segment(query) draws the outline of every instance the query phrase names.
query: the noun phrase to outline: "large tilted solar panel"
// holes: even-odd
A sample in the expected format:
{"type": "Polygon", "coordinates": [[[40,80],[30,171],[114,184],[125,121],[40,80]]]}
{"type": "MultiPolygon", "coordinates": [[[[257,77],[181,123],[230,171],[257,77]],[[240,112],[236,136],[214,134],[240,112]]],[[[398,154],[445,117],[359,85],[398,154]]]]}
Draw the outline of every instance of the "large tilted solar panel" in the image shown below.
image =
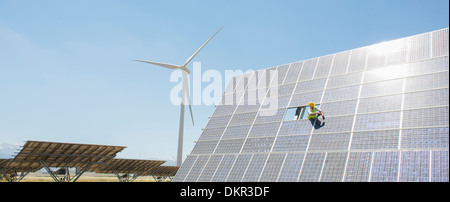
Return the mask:
{"type": "Polygon", "coordinates": [[[120,152],[127,147],[121,146],[98,145],[88,144],[62,143],[55,142],[33,141],[27,141],[21,150],[10,163],[9,166],[14,167],[37,167],[42,166],[41,162],[50,167],[83,167],[89,164],[93,164],[90,168],[92,169],[113,159],[119,151],[120,152]]]}
{"type": "Polygon", "coordinates": [[[203,182],[288,181],[312,182],[327,181],[347,182],[362,181],[379,182],[402,181],[449,182],[449,65],[448,28],[431,32],[320,57],[243,74],[232,78],[222,97],[222,103],[218,105],[196,144],[178,171],[173,181],[203,182]],[[293,120],[294,115],[290,114],[298,107],[307,106],[310,101],[320,105],[326,116],[326,124],[319,128],[314,128],[309,120],[293,120]]]}

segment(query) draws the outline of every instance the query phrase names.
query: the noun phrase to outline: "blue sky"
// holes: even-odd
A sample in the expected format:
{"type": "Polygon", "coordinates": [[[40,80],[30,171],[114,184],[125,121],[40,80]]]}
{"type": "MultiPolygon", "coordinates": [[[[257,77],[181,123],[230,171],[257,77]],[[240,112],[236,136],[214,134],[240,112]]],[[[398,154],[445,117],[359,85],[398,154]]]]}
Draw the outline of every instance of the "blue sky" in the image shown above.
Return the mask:
{"type": "MultiPolygon", "coordinates": [[[[202,70],[214,69],[222,72],[235,69],[260,69],[321,56],[399,38],[448,27],[449,21],[449,0],[389,0],[265,1],[244,1],[228,0],[217,1],[83,0],[0,0],[0,143],[21,144],[28,140],[53,141],[128,146],[118,157],[126,158],[148,158],[171,159],[176,156],[178,132],[179,108],[170,102],[170,91],[176,84],[169,81],[171,70],[132,61],[132,59],[140,59],[181,64],[223,24],[225,28],[213,39],[193,61],[202,63],[202,70]]],[[[215,106],[201,105],[193,107],[196,125],[192,125],[186,113],[184,156],[190,152],[213,111],[215,106]]],[[[192,63],[188,67],[192,69],[192,63]]]]}

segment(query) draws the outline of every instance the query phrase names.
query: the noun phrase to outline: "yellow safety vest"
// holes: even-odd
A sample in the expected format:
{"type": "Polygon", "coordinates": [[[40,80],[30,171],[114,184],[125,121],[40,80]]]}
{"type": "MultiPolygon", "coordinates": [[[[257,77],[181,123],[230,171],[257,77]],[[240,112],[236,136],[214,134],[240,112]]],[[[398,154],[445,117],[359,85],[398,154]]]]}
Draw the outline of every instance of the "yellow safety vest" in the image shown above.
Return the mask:
{"type": "MultiPolygon", "coordinates": [[[[308,115],[308,119],[313,119],[317,118],[317,114],[315,115],[308,115]]],[[[314,113],[316,112],[316,108],[314,107],[312,110],[313,114],[314,113]]]]}

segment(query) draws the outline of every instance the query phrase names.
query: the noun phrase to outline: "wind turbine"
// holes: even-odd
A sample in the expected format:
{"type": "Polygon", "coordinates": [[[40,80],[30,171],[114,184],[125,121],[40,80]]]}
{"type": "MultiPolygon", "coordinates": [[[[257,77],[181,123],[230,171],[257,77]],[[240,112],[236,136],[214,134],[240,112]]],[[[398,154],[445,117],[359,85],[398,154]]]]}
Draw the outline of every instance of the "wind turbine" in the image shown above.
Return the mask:
{"type": "Polygon", "coordinates": [[[222,26],[219,30],[215,32],[215,34],[211,37],[192,55],[191,55],[183,65],[176,65],[157,62],[148,61],[140,60],[133,60],[135,61],[147,63],[167,68],[172,69],[181,69],[182,71],[182,96],[180,113],[179,132],[178,144],[177,159],[177,166],[181,166],[182,162],[183,135],[184,129],[184,113],[185,101],[185,97],[187,94],[188,99],[187,99],[191,117],[191,119],[194,126],[194,119],[192,111],[190,99],[190,95],[188,83],[187,76],[190,72],[190,71],[187,67],[187,66],[191,61],[203,48],[224,26],[222,26]]]}

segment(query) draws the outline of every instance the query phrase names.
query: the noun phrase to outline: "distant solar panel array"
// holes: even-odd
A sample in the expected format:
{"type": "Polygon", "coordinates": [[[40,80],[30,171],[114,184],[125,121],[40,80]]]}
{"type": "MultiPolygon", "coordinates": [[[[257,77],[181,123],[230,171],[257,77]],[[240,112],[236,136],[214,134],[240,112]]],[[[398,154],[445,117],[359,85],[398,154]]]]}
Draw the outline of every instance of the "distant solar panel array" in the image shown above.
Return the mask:
{"type": "Polygon", "coordinates": [[[245,181],[361,181],[449,181],[449,28],[422,34],[270,68],[238,75],[231,79],[222,97],[222,103],[218,105],[191,152],[176,175],[174,181],[222,182],[245,181]],[[296,112],[295,108],[307,106],[310,101],[320,105],[326,116],[326,124],[319,128],[312,127],[311,122],[306,119],[292,120],[295,114],[289,115],[288,112],[296,112]]]}
{"type": "MultiPolygon", "coordinates": [[[[0,175],[11,182],[15,182],[19,181],[29,173],[45,168],[52,178],[58,182],[75,182],[85,171],[92,171],[98,173],[112,173],[116,174],[120,181],[132,181],[139,176],[147,175],[151,175],[151,170],[156,168],[161,169],[178,170],[177,166],[170,166],[160,167],[166,161],[148,160],[120,159],[115,159],[115,155],[127,147],[120,146],[66,143],[35,141],[27,141],[19,153],[12,159],[0,159],[0,175]],[[75,174],[71,176],[68,168],[77,168],[75,174]],[[59,170],[53,172],[52,167],[59,167],[59,170]],[[133,174],[133,178],[122,178],[125,176],[129,176],[133,174]],[[123,175],[118,174],[123,172],[123,175]]],[[[158,177],[173,177],[176,173],[169,172],[163,173],[158,177]]]]}

